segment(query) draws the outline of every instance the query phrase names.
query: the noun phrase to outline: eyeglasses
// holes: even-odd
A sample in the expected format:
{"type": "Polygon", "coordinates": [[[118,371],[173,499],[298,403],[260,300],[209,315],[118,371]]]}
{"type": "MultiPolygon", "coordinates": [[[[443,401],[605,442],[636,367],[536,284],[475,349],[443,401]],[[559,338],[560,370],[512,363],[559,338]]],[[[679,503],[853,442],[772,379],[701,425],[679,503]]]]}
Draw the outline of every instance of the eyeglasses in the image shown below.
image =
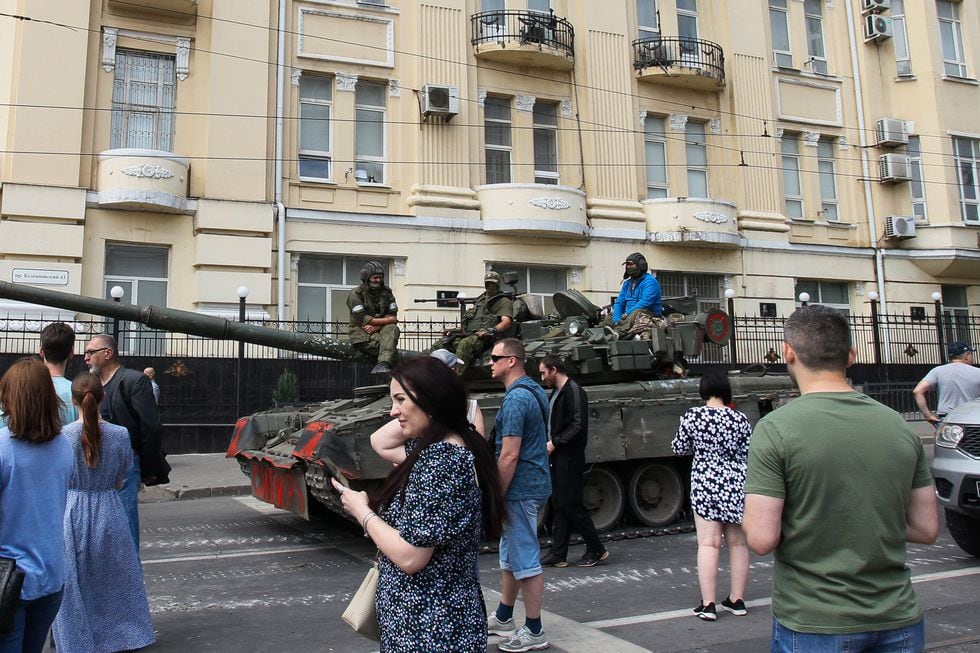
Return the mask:
{"type": "Polygon", "coordinates": [[[83,353],[84,357],[89,357],[99,352],[106,350],[111,349],[111,347],[101,347],[101,348],[85,350],[83,353]]]}
{"type": "Polygon", "coordinates": [[[490,359],[492,363],[496,363],[502,359],[509,358],[517,358],[517,356],[511,355],[495,355],[491,354],[490,359]]]}

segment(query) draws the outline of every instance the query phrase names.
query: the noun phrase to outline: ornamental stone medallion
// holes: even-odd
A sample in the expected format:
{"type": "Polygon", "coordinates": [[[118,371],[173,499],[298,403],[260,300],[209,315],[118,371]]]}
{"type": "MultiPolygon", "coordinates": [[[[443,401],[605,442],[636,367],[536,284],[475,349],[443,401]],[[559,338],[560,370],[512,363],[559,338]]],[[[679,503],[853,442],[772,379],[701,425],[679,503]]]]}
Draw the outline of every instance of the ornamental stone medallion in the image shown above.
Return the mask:
{"type": "Polygon", "coordinates": [[[161,166],[147,163],[128,167],[122,169],[123,174],[134,177],[140,178],[163,179],[167,179],[174,176],[173,172],[161,166]]]}
{"type": "Polygon", "coordinates": [[[562,210],[570,208],[571,205],[567,202],[559,198],[551,197],[543,197],[529,200],[530,204],[543,209],[552,210],[562,210]]]}

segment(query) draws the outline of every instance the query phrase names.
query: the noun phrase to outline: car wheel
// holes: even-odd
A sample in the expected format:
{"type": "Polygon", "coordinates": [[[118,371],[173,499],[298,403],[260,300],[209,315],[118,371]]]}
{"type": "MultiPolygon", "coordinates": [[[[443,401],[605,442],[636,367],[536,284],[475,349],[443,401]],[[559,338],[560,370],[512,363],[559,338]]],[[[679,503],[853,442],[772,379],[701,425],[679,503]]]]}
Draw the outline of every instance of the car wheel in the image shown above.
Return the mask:
{"type": "Polygon", "coordinates": [[[945,514],[948,530],[955,542],[968,554],[980,557],[980,519],[972,518],[946,508],[945,514]]]}

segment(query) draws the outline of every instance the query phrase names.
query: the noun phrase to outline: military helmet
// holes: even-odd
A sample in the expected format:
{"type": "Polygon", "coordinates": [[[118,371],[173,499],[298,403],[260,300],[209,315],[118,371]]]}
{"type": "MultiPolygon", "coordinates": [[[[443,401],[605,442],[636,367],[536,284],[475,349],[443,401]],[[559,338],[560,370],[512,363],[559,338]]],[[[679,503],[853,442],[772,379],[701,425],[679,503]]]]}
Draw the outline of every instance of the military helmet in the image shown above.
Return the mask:
{"type": "Polygon", "coordinates": [[[496,283],[499,287],[501,284],[501,277],[499,273],[491,270],[486,273],[484,279],[484,284],[489,283],[496,283]]]}
{"type": "Polygon", "coordinates": [[[378,261],[367,261],[360,271],[360,278],[362,282],[366,282],[371,276],[379,274],[383,276],[386,273],[384,268],[378,261]]]}
{"type": "MultiPolygon", "coordinates": [[[[632,263],[636,264],[637,276],[642,276],[648,272],[648,265],[644,256],[640,252],[635,252],[627,256],[623,264],[632,263]]],[[[627,272],[624,275],[624,279],[631,275],[627,272]]]]}

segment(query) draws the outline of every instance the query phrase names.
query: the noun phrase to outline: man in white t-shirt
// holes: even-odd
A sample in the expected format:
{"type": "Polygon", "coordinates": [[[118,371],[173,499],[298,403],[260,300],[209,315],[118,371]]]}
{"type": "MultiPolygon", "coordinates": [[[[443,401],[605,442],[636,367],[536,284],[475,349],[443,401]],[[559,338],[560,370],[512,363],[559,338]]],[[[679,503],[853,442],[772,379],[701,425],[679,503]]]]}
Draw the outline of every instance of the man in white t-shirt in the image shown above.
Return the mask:
{"type": "Polygon", "coordinates": [[[980,398],[980,369],[974,367],[974,348],[961,341],[954,341],[948,347],[948,355],[951,362],[934,368],[913,388],[913,394],[920,411],[930,423],[938,424],[946,414],[964,403],[980,398]],[[929,409],[926,394],[933,388],[938,388],[938,405],[935,414],[929,409]]]}

